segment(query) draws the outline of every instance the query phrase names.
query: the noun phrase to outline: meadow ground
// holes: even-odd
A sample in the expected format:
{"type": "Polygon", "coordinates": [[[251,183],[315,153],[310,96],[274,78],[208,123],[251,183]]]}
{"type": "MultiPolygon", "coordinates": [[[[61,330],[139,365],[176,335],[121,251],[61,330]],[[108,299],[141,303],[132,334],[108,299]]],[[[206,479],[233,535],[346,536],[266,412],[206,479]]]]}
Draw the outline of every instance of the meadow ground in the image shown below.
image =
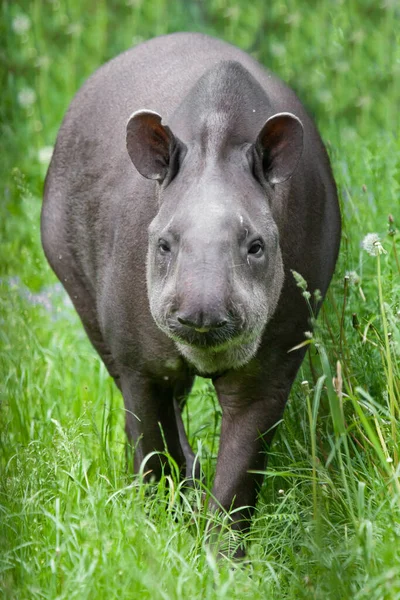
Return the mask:
{"type": "MultiPolygon", "coordinates": [[[[400,5],[394,0],[311,2],[196,0],[179,1],[23,0],[2,3],[0,27],[2,70],[1,124],[0,387],[0,596],[7,599],[102,598],[197,599],[225,598],[394,600],[400,597],[400,485],[399,481],[400,397],[400,140],[400,5]],[[273,447],[248,544],[248,559],[245,563],[217,562],[205,543],[209,524],[199,490],[184,494],[175,477],[147,487],[125,465],[122,399],[84,334],[80,324],[45,261],[39,241],[39,219],[43,181],[56,133],[70,100],[84,79],[107,59],[151,36],[179,30],[195,30],[217,35],[246,49],[290,84],[314,116],[330,153],[340,195],[344,225],[340,258],[309,354],[300,372],[273,447]],[[380,244],[371,245],[369,254],[360,244],[368,233],[378,233],[380,244]]],[[[206,488],[211,485],[217,447],[220,413],[209,382],[198,379],[185,415],[191,440],[202,461],[206,488]]]]}

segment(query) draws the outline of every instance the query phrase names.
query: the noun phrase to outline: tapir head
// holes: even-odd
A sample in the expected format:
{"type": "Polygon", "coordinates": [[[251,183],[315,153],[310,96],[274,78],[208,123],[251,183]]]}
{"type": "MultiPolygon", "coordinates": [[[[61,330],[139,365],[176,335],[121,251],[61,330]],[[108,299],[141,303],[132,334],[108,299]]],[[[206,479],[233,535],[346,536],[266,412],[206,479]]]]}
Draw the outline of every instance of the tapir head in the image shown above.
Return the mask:
{"type": "Polygon", "coordinates": [[[179,350],[201,373],[210,374],[242,366],[254,356],[259,346],[264,328],[275,311],[283,283],[283,266],[277,226],[272,217],[270,206],[278,186],[290,178],[299,162],[303,147],[303,128],[299,119],[290,113],[279,113],[268,119],[254,140],[238,140],[225,128],[221,134],[221,117],[209,118],[198,137],[184,143],[166,126],[162,124],[160,115],[148,110],[134,113],[127,124],[127,149],[133,164],[142,176],[158,181],[159,212],[149,226],[149,244],[147,262],[147,286],[151,313],[158,327],[174,340],[179,350]]]}

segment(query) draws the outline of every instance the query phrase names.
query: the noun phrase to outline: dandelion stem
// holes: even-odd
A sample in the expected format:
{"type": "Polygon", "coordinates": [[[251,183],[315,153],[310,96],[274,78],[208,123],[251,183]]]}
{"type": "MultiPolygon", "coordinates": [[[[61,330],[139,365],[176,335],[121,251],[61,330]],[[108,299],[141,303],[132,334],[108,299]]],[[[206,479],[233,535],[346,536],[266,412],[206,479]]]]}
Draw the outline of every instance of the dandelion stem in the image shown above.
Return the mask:
{"type": "Polygon", "coordinates": [[[380,255],[378,252],[377,257],[377,270],[378,286],[379,302],[382,322],[384,335],[386,356],[389,392],[389,406],[391,418],[391,428],[393,445],[395,469],[397,467],[398,463],[396,424],[396,410],[398,413],[399,409],[395,396],[393,377],[393,367],[391,357],[391,353],[388,332],[388,328],[385,309],[384,305],[381,274],[381,268],[380,255]]]}
{"type": "Polygon", "coordinates": [[[345,277],[344,280],[343,301],[342,311],[341,315],[340,324],[340,347],[342,358],[343,356],[343,339],[345,338],[344,329],[344,322],[346,305],[347,299],[348,281],[348,277],[345,277]]]}

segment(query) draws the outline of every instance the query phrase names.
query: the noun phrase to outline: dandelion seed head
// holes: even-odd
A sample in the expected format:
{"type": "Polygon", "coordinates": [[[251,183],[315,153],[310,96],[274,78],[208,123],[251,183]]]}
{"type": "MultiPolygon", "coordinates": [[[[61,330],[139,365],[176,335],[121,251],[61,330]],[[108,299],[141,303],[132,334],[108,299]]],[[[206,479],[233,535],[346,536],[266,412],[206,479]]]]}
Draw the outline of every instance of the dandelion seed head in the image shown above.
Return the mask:
{"type": "Polygon", "coordinates": [[[301,13],[299,12],[294,12],[294,11],[289,14],[286,19],[286,23],[294,27],[296,27],[300,24],[301,20],[301,13]]]}
{"type": "Polygon", "coordinates": [[[37,57],[37,58],[35,62],[35,66],[38,68],[46,69],[49,67],[50,63],[50,59],[48,56],[44,55],[37,57]]]}
{"type": "Polygon", "coordinates": [[[18,97],[18,102],[23,108],[27,108],[31,107],[34,103],[36,99],[36,94],[34,90],[30,88],[23,88],[18,94],[17,99],[18,97]]]}
{"type": "Polygon", "coordinates": [[[14,32],[18,35],[22,35],[26,33],[30,28],[31,24],[30,18],[26,15],[22,14],[20,14],[13,19],[12,24],[12,28],[14,32]]]}
{"type": "Polygon", "coordinates": [[[352,270],[354,271],[346,271],[345,277],[349,278],[348,279],[348,283],[355,286],[359,285],[361,280],[360,276],[358,275],[356,271],[352,270]]]}
{"type": "Polygon", "coordinates": [[[132,38],[132,45],[137,45],[141,43],[145,40],[143,36],[135,35],[132,38]]]}
{"type": "Polygon", "coordinates": [[[362,108],[363,107],[369,107],[372,103],[372,99],[370,95],[363,95],[358,98],[356,105],[362,108]]]}
{"type": "Polygon", "coordinates": [[[374,244],[378,242],[379,242],[379,238],[378,234],[374,233],[369,233],[363,239],[361,244],[363,249],[369,254],[373,256],[377,255],[376,254],[375,248],[374,244]]]}
{"type": "Polygon", "coordinates": [[[239,18],[240,14],[240,9],[236,6],[231,6],[233,7],[228,7],[225,12],[225,17],[228,19],[235,19],[239,18]]]}
{"type": "Polygon", "coordinates": [[[366,35],[364,30],[358,30],[354,31],[351,37],[351,40],[356,44],[362,44],[362,43],[364,40],[366,35]]]}
{"type": "Polygon", "coordinates": [[[387,254],[386,250],[382,246],[378,233],[369,233],[363,238],[361,245],[366,252],[372,256],[377,256],[380,254],[387,254]]]}
{"type": "Polygon", "coordinates": [[[270,49],[273,56],[278,57],[283,57],[286,53],[286,47],[282,44],[278,42],[275,42],[271,44],[271,48],[270,49]]]}
{"type": "Polygon", "coordinates": [[[73,37],[79,37],[83,31],[83,27],[81,23],[77,22],[75,23],[70,23],[67,28],[67,34],[72,36],[73,37]]]}
{"type": "Polygon", "coordinates": [[[40,149],[38,153],[38,158],[40,163],[43,164],[47,164],[50,162],[53,152],[53,147],[51,146],[45,146],[40,149]]]}
{"type": "Polygon", "coordinates": [[[323,104],[327,104],[331,102],[333,97],[331,92],[327,89],[323,89],[318,93],[318,97],[319,101],[323,104]]]}

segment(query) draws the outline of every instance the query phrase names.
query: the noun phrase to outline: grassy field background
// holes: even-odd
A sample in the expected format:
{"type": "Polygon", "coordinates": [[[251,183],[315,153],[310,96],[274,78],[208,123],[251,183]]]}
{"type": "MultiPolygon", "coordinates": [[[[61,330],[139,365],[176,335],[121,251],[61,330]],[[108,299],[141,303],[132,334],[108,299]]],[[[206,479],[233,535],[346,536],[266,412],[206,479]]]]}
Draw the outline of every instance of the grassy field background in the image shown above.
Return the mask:
{"type": "MultiPolygon", "coordinates": [[[[394,600],[400,597],[400,485],[399,481],[400,397],[400,145],[400,5],[396,0],[302,1],[151,0],[68,0],[2,2],[0,23],[1,69],[0,338],[0,597],[10,599],[88,598],[167,599],[221,598],[394,600]],[[97,67],[120,52],[152,36],[180,30],[202,31],[221,37],[250,52],[293,87],[316,120],[329,150],[339,190],[344,224],[340,258],[309,354],[300,372],[275,441],[248,544],[248,559],[243,563],[217,562],[206,544],[208,521],[199,490],[184,494],[175,477],[147,487],[127,469],[125,460],[122,399],[84,334],[81,325],[44,258],[39,239],[39,219],[44,176],[60,122],[76,90],[97,67]]],[[[211,485],[217,448],[220,413],[209,381],[198,380],[185,415],[191,440],[203,463],[206,487],[211,485]]]]}

